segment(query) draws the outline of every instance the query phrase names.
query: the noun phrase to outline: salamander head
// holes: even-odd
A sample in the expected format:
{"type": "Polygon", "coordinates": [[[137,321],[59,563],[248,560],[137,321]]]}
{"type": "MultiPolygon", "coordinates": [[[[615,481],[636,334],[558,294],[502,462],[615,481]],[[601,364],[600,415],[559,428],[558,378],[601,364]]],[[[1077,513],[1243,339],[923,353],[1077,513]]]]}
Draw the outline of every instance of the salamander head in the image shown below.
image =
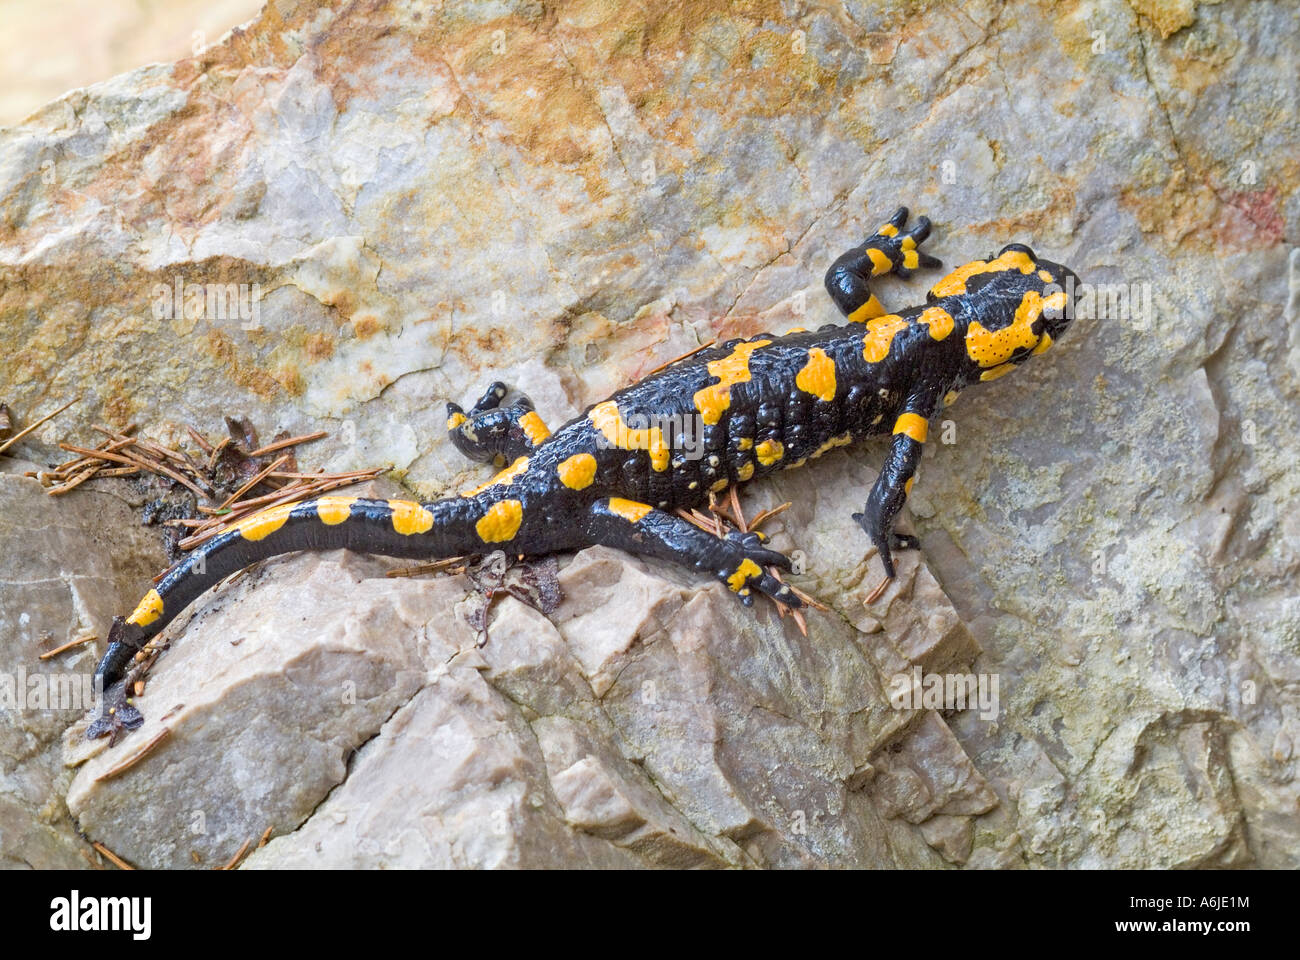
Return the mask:
{"type": "Polygon", "coordinates": [[[1022,244],[1008,244],[993,258],[965,268],[964,289],[978,304],[965,330],[965,348],[968,364],[964,380],[969,384],[996,379],[1010,372],[1030,357],[1043,353],[1063,334],[1073,318],[1073,297],[1077,296],[1080,280],[1071,270],[1059,264],[1037,258],[1030,248],[1022,244]]]}

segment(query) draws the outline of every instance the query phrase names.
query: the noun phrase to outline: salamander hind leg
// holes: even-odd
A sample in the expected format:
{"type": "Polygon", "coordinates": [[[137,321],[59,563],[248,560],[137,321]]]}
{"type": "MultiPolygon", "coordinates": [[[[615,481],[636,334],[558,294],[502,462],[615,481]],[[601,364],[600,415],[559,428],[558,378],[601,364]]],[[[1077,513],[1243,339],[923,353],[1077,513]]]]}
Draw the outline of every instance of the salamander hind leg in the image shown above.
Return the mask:
{"type": "Polygon", "coordinates": [[[527,396],[521,395],[507,405],[501,406],[508,390],[504,383],[494,382],[468,413],[455,403],[447,403],[447,429],[452,442],[460,452],[470,459],[502,466],[530,453],[550,436],[550,431],[527,396]]]}
{"type": "Polygon", "coordinates": [[[674,515],[634,501],[611,498],[597,501],[590,509],[588,527],[590,541],[634,553],[672,561],[711,575],[723,583],[747,605],[751,604],[754,591],[765,594],[792,608],[802,606],[802,602],[788,586],[765,571],[769,565],[791,570],[791,561],[784,554],[765,548],[760,534],[734,532],[723,538],[719,538],[674,515]]]}

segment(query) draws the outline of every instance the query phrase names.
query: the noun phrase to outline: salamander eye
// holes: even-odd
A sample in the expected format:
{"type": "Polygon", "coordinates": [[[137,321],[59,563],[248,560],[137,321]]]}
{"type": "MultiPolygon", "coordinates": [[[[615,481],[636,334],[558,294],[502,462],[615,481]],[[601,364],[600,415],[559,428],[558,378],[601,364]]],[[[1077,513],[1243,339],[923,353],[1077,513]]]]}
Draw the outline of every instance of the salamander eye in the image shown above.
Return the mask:
{"type": "Polygon", "coordinates": [[[1021,252],[1026,254],[1032,260],[1037,261],[1037,258],[1032,249],[1025,245],[1017,243],[1013,243],[1005,246],[999,251],[999,257],[1009,252],[1021,252]]]}

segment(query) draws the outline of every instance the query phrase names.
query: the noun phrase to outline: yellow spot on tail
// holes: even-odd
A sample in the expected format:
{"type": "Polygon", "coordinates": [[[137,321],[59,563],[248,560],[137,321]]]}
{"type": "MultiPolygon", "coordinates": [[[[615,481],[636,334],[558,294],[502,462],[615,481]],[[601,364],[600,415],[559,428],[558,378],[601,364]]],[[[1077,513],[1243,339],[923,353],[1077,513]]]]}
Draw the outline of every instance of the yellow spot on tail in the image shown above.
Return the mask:
{"type": "Polygon", "coordinates": [[[704,423],[709,426],[718,423],[723,413],[729,408],[731,387],[751,380],[749,365],[751,353],[772,342],[767,339],[737,344],[732,353],[727,356],[707,363],[708,373],[720,381],[695,392],[693,399],[696,408],[701,414],[704,423]]]}
{"type": "Polygon", "coordinates": [[[787,335],[797,333],[807,332],[807,328],[800,326],[795,326],[786,331],[787,335]]]}
{"type": "Polygon", "coordinates": [[[865,360],[872,363],[878,363],[887,358],[894,336],[907,328],[908,324],[899,316],[891,314],[872,319],[867,322],[863,342],[864,346],[863,355],[865,360]]]}
{"type": "Polygon", "coordinates": [[[876,276],[889,273],[893,268],[893,263],[891,259],[881,251],[873,247],[869,247],[865,251],[873,266],[872,276],[876,276]]]}
{"type": "Polygon", "coordinates": [[[668,469],[670,458],[670,449],[658,426],[632,429],[624,421],[615,401],[609,400],[594,406],[589,413],[589,420],[613,448],[625,450],[648,450],[652,467],[657,473],[668,469]]]}
{"type": "Polygon", "coordinates": [[[796,376],[796,386],[801,390],[817,397],[824,402],[832,402],[836,393],[836,374],[834,361],[820,348],[812,348],[809,352],[809,360],[796,376]]]}
{"type": "Polygon", "coordinates": [[[908,269],[914,269],[918,267],[919,263],[919,256],[916,250],[916,245],[915,241],[912,237],[908,236],[903,239],[900,246],[903,253],[903,266],[908,269]]]}
{"type": "Polygon", "coordinates": [[[357,498],[345,497],[322,497],[315,501],[317,516],[325,525],[336,525],[348,520],[351,515],[351,508],[357,498]]]}
{"type": "Polygon", "coordinates": [[[1049,349],[1053,345],[1053,340],[1050,334],[1044,333],[1040,339],[1038,345],[1033,348],[1030,355],[1038,355],[1049,349]]]}
{"type": "Polygon", "coordinates": [[[468,418],[463,412],[457,412],[449,416],[446,423],[446,427],[448,431],[454,430],[466,422],[468,418]]]}
{"type": "Polygon", "coordinates": [[[893,430],[894,434],[903,433],[919,443],[924,443],[928,434],[928,424],[925,418],[913,413],[903,413],[897,418],[893,430]]]}
{"type": "Polygon", "coordinates": [[[138,626],[146,626],[157,620],[163,614],[164,606],[162,598],[156,589],[151,589],[139,603],[126,622],[138,626]]]}
{"type": "Polygon", "coordinates": [[[434,520],[432,513],[420,504],[415,502],[398,500],[389,500],[388,505],[392,514],[391,519],[394,530],[401,535],[413,535],[427,532],[432,528],[434,520]]]}
{"type": "Polygon", "coordinates": [[[747,462],[740,467],[736,472],[738,481],[747,481],[751,479],[754,473],[755,468],[753,462],[747,462]]]}
{"type": "Polygon", "coordinates": [[[910,493],[914,483],[915,477],[910,477],[904,484],[905,491],[905,495],[910,495],[910,493]]]}
{"type": "Polygon", "coordinates": [[[592,483],[597,469],[597,462],[591,454],[585,453],[580,453],[569,457],[560,463],[557,467],[557,473],[561,481],[566,487],[576,490],[584,489],[592,483]]]}
{"type": "Polygon", "coordinates": [[[526,471],[529,461],[529,457],[523,456],[516,459],[508,468],[504,469],[487,481],[461,494],[462,497],[472,497],[493,486],[511,484],[515,478],[526,471]]]}
{"type": "Polygon", "coordinates": [[[283,504],[255,514],[238,522],[235,527],[245,539],[252,541],[259,541],[282,527],[297,504],[283,504]]]}
{"type": "Polygon", "coordinates": [[[727,580],[728,585],[733,592],[738,592],[743,588],[750,577],[760,576],[763,572],[756,563],[748,558],[745,558],[727,580]]]}
{"type": "Polygon", "coordinates": [[[550,430],[536,411],[531,411],[521,417],[519,423],[529,441],[535,446],[540,444],[550,436],[550,430]]]}
{"type": "Polygon", "coordinates": [[[1024,274],[1030,274],[1035,268],[1035,263],[1024,251],[1010,251],[991,261],[978,260],[963,265],[938,282],[930,291],[937,297],[942,297],[967,293],[966,284],[968,280],[977,275],[988,273],[1001,272],[1015,269],[1024,274]]]}
{"type": "MultiPolygon", "coordinates": [[[[1040,336],[1033,331],[1033,325],[1040,317],[1044,307],[1048,305],[1037,291],[1029,291],[1024,295],[1011,324],[999,330],[990,331],[977,321],[972,321],[966,333],[966,345],[968,356],[980,366],[988,368],[998,366],[1010,360],[1018,351],[1032,349],[1039,344],[1040,336]]],[[[1055,302],[1056,295],[1048,299],[1055,302]]]]}
{"type": "Polygon", "coordinates": [[[746,451],[752,448],[753,444],[753,439],[749,437],[742,437],[737,442],[737,449],[741,451],[746,451]]]}
{"type": "Polygon", "coordinates": [[[784,447],[780,440],[764,440],[756,446],[755,453],[760,463],[768,467],[780,460],[784,455],[784,447]]]}
{"type": "Polygon", "coordinates": [[[862,322],[885,314],[886,310],[883,305],[873,293],[866,302],[847,316],[849,322],[862,322]]]}
{"type": "Polygon", "coordinates": [[[928,326],[931,338],[937,341],[943,340],[953,331],[955,324],[954,319],[949,312],[939,307],[928,307],[917,318],[917,322],[928,326]]]}
{"type": "Polygon", "coordinates": [[[730,481],[725,477],[713,483],[709,488],[710,491],[715,493],[724,490],[729,486],[730,481]]]}
{"type": "Polygon", "coordinates": [[[891,223],[887,223],[878,229],[877,234],[881,236],[892,238],[898,235],[898,228],[891,223]]]}
{"type": "Polygon", "coordinates": [[[945,394],[942,402],[945,407],[950,406],[955,402],[959,395],[959,391],[952,390],[945,394]]]}
{"type": "Polygon", "coordinates": [[[638,522],[651,512],[652,508],[648,505],[631,500],[615,497],[608,500],[608,509],[615,514],[632,523],[638,522]]]}
{"type": "Polygon", "coordinates": [[[481,519],[477,521],[475,530],[482,541],[492,543],[510,541],[515,535],[521,526],[523,515],[523,506],[521,501],[512,499],[498,502],[492,505],[481,519]]]}

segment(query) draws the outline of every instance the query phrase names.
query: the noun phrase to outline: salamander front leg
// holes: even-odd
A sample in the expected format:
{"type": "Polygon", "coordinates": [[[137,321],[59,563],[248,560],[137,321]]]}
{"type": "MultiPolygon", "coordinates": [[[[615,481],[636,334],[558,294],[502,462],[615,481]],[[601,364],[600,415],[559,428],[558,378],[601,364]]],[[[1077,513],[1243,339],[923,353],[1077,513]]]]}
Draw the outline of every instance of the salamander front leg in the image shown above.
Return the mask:
{"type": "Polygon", "coordinates": [[[721,539],[677,516],[641,503],[619,498],[598,500],[590,509],[587,524],[590,541],[633,553],[672,561],[711,575],[729,587],[746,605],[750,605],[755,590],[791,608],[803,606],[802,602],[789,586],[765,571],[767,566],[776,566],[789,571],[792,562],[783,554],[765,548],[762,534],[733,532],[721,539]]]}
{"type": "Polygon", "coordinates": [[[908,215],[907,207],[901,207],[875,234],[837,258],[825,276],[825,288],[843,314],[852,322],[865,321],[886,314],[885,308],[869,289],[870,278],[891,273],[907,278],[915,269],[942,266],[940,261],[919,249],[920,245],[929,235],[932,223],[925,216],[919,217],[911,230],[903,231],[908,215]]]}
{"type": "Polygon", "coordinates": [[[521,395],[505,407],[500,404],[509,391],[503,382],[494,382],[468,413],[455,403],[447,403],[447,429],[452,442],[462,454],[473,460],[502,466],[530,453],[551,434],[528,396],[521,395]]]}
{"type": "Polygon", "coordinates": [[[870,604],[876,601],[896,575],[892,554],[892,549],[908,549],[920,547],[915,537],[896,535],[892,526],[910,491],[916,468],[919,463],[928,429],[927,419],[917,413],[905,412],[896,419],[890,452],[871,491],[863,511],[852,516],[863,527],[880,555],[886,578],[863,602],[870,604]]]}

